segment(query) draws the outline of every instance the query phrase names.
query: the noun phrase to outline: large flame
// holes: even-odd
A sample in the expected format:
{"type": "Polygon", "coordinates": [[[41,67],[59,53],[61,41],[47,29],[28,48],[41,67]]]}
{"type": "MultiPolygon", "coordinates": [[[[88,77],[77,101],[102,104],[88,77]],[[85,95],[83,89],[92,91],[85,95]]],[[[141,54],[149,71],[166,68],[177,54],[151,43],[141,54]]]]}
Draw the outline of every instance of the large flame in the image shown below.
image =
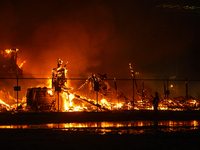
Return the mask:
{"type": "Polygon", "coordinates": [[[0,105],[6,106],[5,107],[6,110],[10,110],[11,106],[10,108],[10,105],[7,104],[0,99],[0,105]]]}
{"type": "MultiPolygon", "coordinates": [[[[7,49],[4,51],[8,54],[9,54],[14,51],[11,49],[7,49]]],[[[16,53],[18,50],[19,49],[15,49],[16,53]]]]}
{"type": "MultiPolygon", "coordinates": [[[[144,100],[140,98],[134,100],[134,105],[131,100],[129,101],[119,102],[119,99],[116,97],[111,100],[109,100],[109,98],[102,96],[103,98],[98,100],[98,103],[96,99],[92,99],[82,95],[78,95],[78,98],[75,93],[69,92],[74,88],[70,87],[69,89],[69,85],[71,85],[69,81],[64,83],[64,87],[60,88],[62,90],[57,93],[52,85],[52,78],[48,78],[47,82],[45,86],[48,90],[47,92],[50,96],[55,97],[58,95],[57,100],[57,104],[54,105],[59,105],[58,109],[60,108],[59,112],[60,111],[66,112],[83,111],[91,111],[102,110],[100,111],[109,110],[129,110],[133,109],[138,110],[151,110],[155,109],[150,99],[146,99],[144,100]],[[61,98],[60,101],[61,101],[59,104],[59,98],[61,98]]],[[[169,109],[178,111],[182,110],[191,109],[195,109],[199,108],[199,101],[191,99],[186,100],[181,102],[169,99],[164,99],[159,102],[158,106],[158,110],[167,110],[169,109]]],[[[1,99],[0,100],[0,104],[7,107],[7,108],[11,108],[11,107],[16,109],[19,105],[17,107],[15,103],[15,105],[11,106],[7,104],[1,99]]],[[[8,49],[4,51],[9,54],[13,51],[12,49],[8,49]]],[[[26,62],[27,61],[23,61],[19,67],[20,69],[26,62]]],[[[21,100],[21,106],[22,102],[24,104],[26,100],[21,100]]],[[[96,94],[98,98],[98,93],[101,95],[100,91],[96,94]]],[[[67,72],[67,70],[65,70],[65,75],[67,72]]],[[[106,87],[108,84],[107,82],[106,87]]]]}

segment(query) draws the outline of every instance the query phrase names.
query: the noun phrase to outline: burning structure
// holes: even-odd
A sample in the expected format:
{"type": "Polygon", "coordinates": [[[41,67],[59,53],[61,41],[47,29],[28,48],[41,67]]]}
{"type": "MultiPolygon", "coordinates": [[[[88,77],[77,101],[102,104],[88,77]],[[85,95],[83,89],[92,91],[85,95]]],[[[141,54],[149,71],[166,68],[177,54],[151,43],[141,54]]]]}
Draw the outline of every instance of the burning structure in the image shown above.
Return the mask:
{"type": "Polygon", "coordinates": [[[17,54],[19,50],[17,49],[7,49],[5,50],[1,50],[0,53],[0,75],[2,76],[11,77],[15,76],[19,74],[22,75],[23,72],[21,68],[23,64],[19,66],[17,64],[17,54]]]}
{"type": "Polygon", "coordinates": [[[6,49],[4,50],[0,50],[0,78],[5,78],[4,80],[0,80],[0,102],[2,110],[6,108],[6,110],[10,110],[12,105],[13,106],[16,105],[17,99],[13,98],[10,94],[12,91],[13,93],[13,88],[10,88],[14,86],[13,81],[12,83],[10,79],[18,78],[23,76],[23,72],[22,67],[25,62],[25,61],[19,65],[17,63],[18,53],[19,49],[6,49]]]}
{"type": "MultiPolygon", "coordinates": [[[[52,69],[52,75],[49,81],[49,85],[42,87],[35,87],[27,89],[26,98],[26,103],[21,99],[21,105],[15,106],[16,109],[25,105],[26,110],[31,111],[55,111],[62,112],[85,111],[101,111],[124,110],[153,110],[153,101],[151,98],[147,98],[145,94],[144,82],[142,82],[142,93],[140,94],[137,82],[135,76],[139,73],[134,71],[130,63],[129,66],[131,72],[131,76],[133,81],[133,98],[129,98],[125,96],[125,94],[118,89],[116,79],[112,79],[114,84],[114,88],[110,85],[106,74],[96,73],[92,74],[86,78],[84,83],[80,85],[78,89],[74,89],[68,86],[67,73],[68,72],[67,67],[68,62],[64,64],[62,60],[58,58],[57,63],[57,67],[52,69]]],[[[1,66],[0,71],[1,75],[9,75],[6,77],[15,77],[23,74],[21,67],[24,62],[19,66],[17,64],[17,55],[18,49],[10,49],[8,50],[1,51],[1,58],[0,62],[1,66]]],[[[178,110],[199,109],[199,102],[193,98],[186,97],[186,99],[175,98],[172,100],[165,96],[164,98],[161,98],[158,104],[158,110],[178,110]]],[[[1,93],[0,110],[7,110],[12,109],[10,105],[16,105],[16,99],[12,98],[10,99],[9,93],[1,85],[1,93]],[[8,100],[13,103],[8,103],[8,100]]]]}
{"type": "Polygon", "coordinates": [[[107,77],[106,74],[95,73],[88,77],[85,82],[79,87],[77,91],[73,91],[73,88],[67,86],[67,70],[66,68],[67,62],[64,66],[62,60],[58,58],[57,63],[57,67],[52,69],[52,73],[51,84],[49,88],[45,87],[41,88],[42,87],[36,88],[29,88],[26,95],[27,101],[27,105],[31,110],[35,110],[68,111],[96,111],[94,110],[109,111],[120,107],[111,102],[117,99],[127,104],[129,99],[121,92],[117,89],[116,80],[115,83],[115,88],[111,88],[111,87],[107,81],[107,77]],[[81,92],[87,87],[89,89],[85,95],[81,92]]]}
{"type": "Polygon", "coordinates": [[[54,95],[50,95],[48,92],[49,88],[45,87],[43,88],[39,87],[37,88],[29,88],[27,91],[27,96],[26,94],[27,102],[27,106],[29,110],[36,110],[34,111],[43,110],[54,111],[55,107],[55,103],[56,99],[54,95]]]}

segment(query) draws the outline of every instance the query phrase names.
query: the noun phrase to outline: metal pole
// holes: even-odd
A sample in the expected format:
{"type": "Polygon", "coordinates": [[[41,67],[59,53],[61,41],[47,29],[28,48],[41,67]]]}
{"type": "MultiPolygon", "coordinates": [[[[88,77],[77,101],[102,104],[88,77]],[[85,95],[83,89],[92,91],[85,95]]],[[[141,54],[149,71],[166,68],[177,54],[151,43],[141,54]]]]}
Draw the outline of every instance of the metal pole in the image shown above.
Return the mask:
{"type": "Polygon", "coordinates": [[[98,111],[98,91],[96,91],[97,101],[97,113],[98,111]]]}
{"type": "Polygon", "coordinates": [[[142,80],[142,102],[145,98],[145,91],[144,84],[144,80],[142,80]]]}
{"type": "Polygon", "coordinates": [[[169,92],[168,81],[168,77],[167,80],[167,106],[169,110],[169,101],[168,103],[169,96],[169,92]]]}
{"type": "MultiPolygon", "coordinates": [[[[116,79],[114,77],[114,83],[116,92],[117,94],[117,88],[116,79]]],[[[118,97],[118,111],[119,109],[119,95],[118,97]]]]}
{"type": "Polygon", "coordinates": [[[133,77],[133,111],[134,109],[134,85],[135,79],[133,77]]]}
{"type": "MultiPolygon", "coordinates": [[[[136,85],[136,91],[137,89],[137,85],[138,84],[134,83],[135,81],[135,75],[139,73],[134,71],[133,70],[133,69],[131,65],[131,63],[129,63],[129,67],[131,72],[131,76],[133,80],[133,109],[134,111],[134,104],[135,106],[134,101],[134,92],[135,94],[134,89],[134,84],[137,84],[136,85]]],[[[137,90],[137,92],[138,92],[138,91],[137,90]]]]}
{"type": "Polygon", "coordinates": [[[59,90],[58,92],[58,113],[59,111],[59,90]]]}
{"type": "Polygon", "coordinates": [[[164,99],[166,99],[166,88],[165,77],[164,80],[164,99]]]}
{"type": "Polygon", "coordinates": [[[18,74],[17,76],[17,112],[18,110],[18,74]]]}
{"type": "Polygon", "coordinates": [[[190,98],[188,96],[188,86],[187,77],[185,82],[186,84],[186,99],[190,98]]]}

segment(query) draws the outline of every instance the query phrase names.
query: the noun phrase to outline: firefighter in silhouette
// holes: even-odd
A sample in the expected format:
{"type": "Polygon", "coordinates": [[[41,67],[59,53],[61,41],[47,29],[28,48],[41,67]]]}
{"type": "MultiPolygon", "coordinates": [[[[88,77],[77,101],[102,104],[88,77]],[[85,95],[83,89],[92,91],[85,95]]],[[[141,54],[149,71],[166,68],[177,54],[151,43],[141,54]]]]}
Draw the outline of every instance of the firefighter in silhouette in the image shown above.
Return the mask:
{"type": "Polygon", "coordinates": [[[153,100],[154,110],[157,114],[158,108],[159,99],[158,92],[155,92],[155,97],[152,96],[153,100]]]}

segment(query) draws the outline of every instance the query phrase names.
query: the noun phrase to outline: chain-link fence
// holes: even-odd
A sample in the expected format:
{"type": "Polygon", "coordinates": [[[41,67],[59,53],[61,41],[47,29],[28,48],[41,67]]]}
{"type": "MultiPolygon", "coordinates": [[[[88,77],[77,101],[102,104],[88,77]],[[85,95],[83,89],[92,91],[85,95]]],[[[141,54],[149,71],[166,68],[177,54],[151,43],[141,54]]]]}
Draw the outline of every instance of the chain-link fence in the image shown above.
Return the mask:
{"type": "Polygon", "coordinates": [[[0,78],[0,88],[1,110],[11,106],[15,109],[18,108],[26,107],[26,110],[36,110],[59,111],[93,111],[97,110],[102,111],[108,110],[131,109],[148,109],[152,110],[154,106],[152,101],[155,97],[155,92],[157,92],[159,97],[158,108],[162,110],[170,109],[175,110],[198,109],[200,97],[200,80],[191,80],[187,79],[183,80],[173,79],[109,79],[98,81],[98,84],[85,78],[66,78],[66,84],[58,90],[54,87],[52,87],[52,78],[15,78],[0,78]],[[99,88],[95,89],[96,85],[99,88]]]}

